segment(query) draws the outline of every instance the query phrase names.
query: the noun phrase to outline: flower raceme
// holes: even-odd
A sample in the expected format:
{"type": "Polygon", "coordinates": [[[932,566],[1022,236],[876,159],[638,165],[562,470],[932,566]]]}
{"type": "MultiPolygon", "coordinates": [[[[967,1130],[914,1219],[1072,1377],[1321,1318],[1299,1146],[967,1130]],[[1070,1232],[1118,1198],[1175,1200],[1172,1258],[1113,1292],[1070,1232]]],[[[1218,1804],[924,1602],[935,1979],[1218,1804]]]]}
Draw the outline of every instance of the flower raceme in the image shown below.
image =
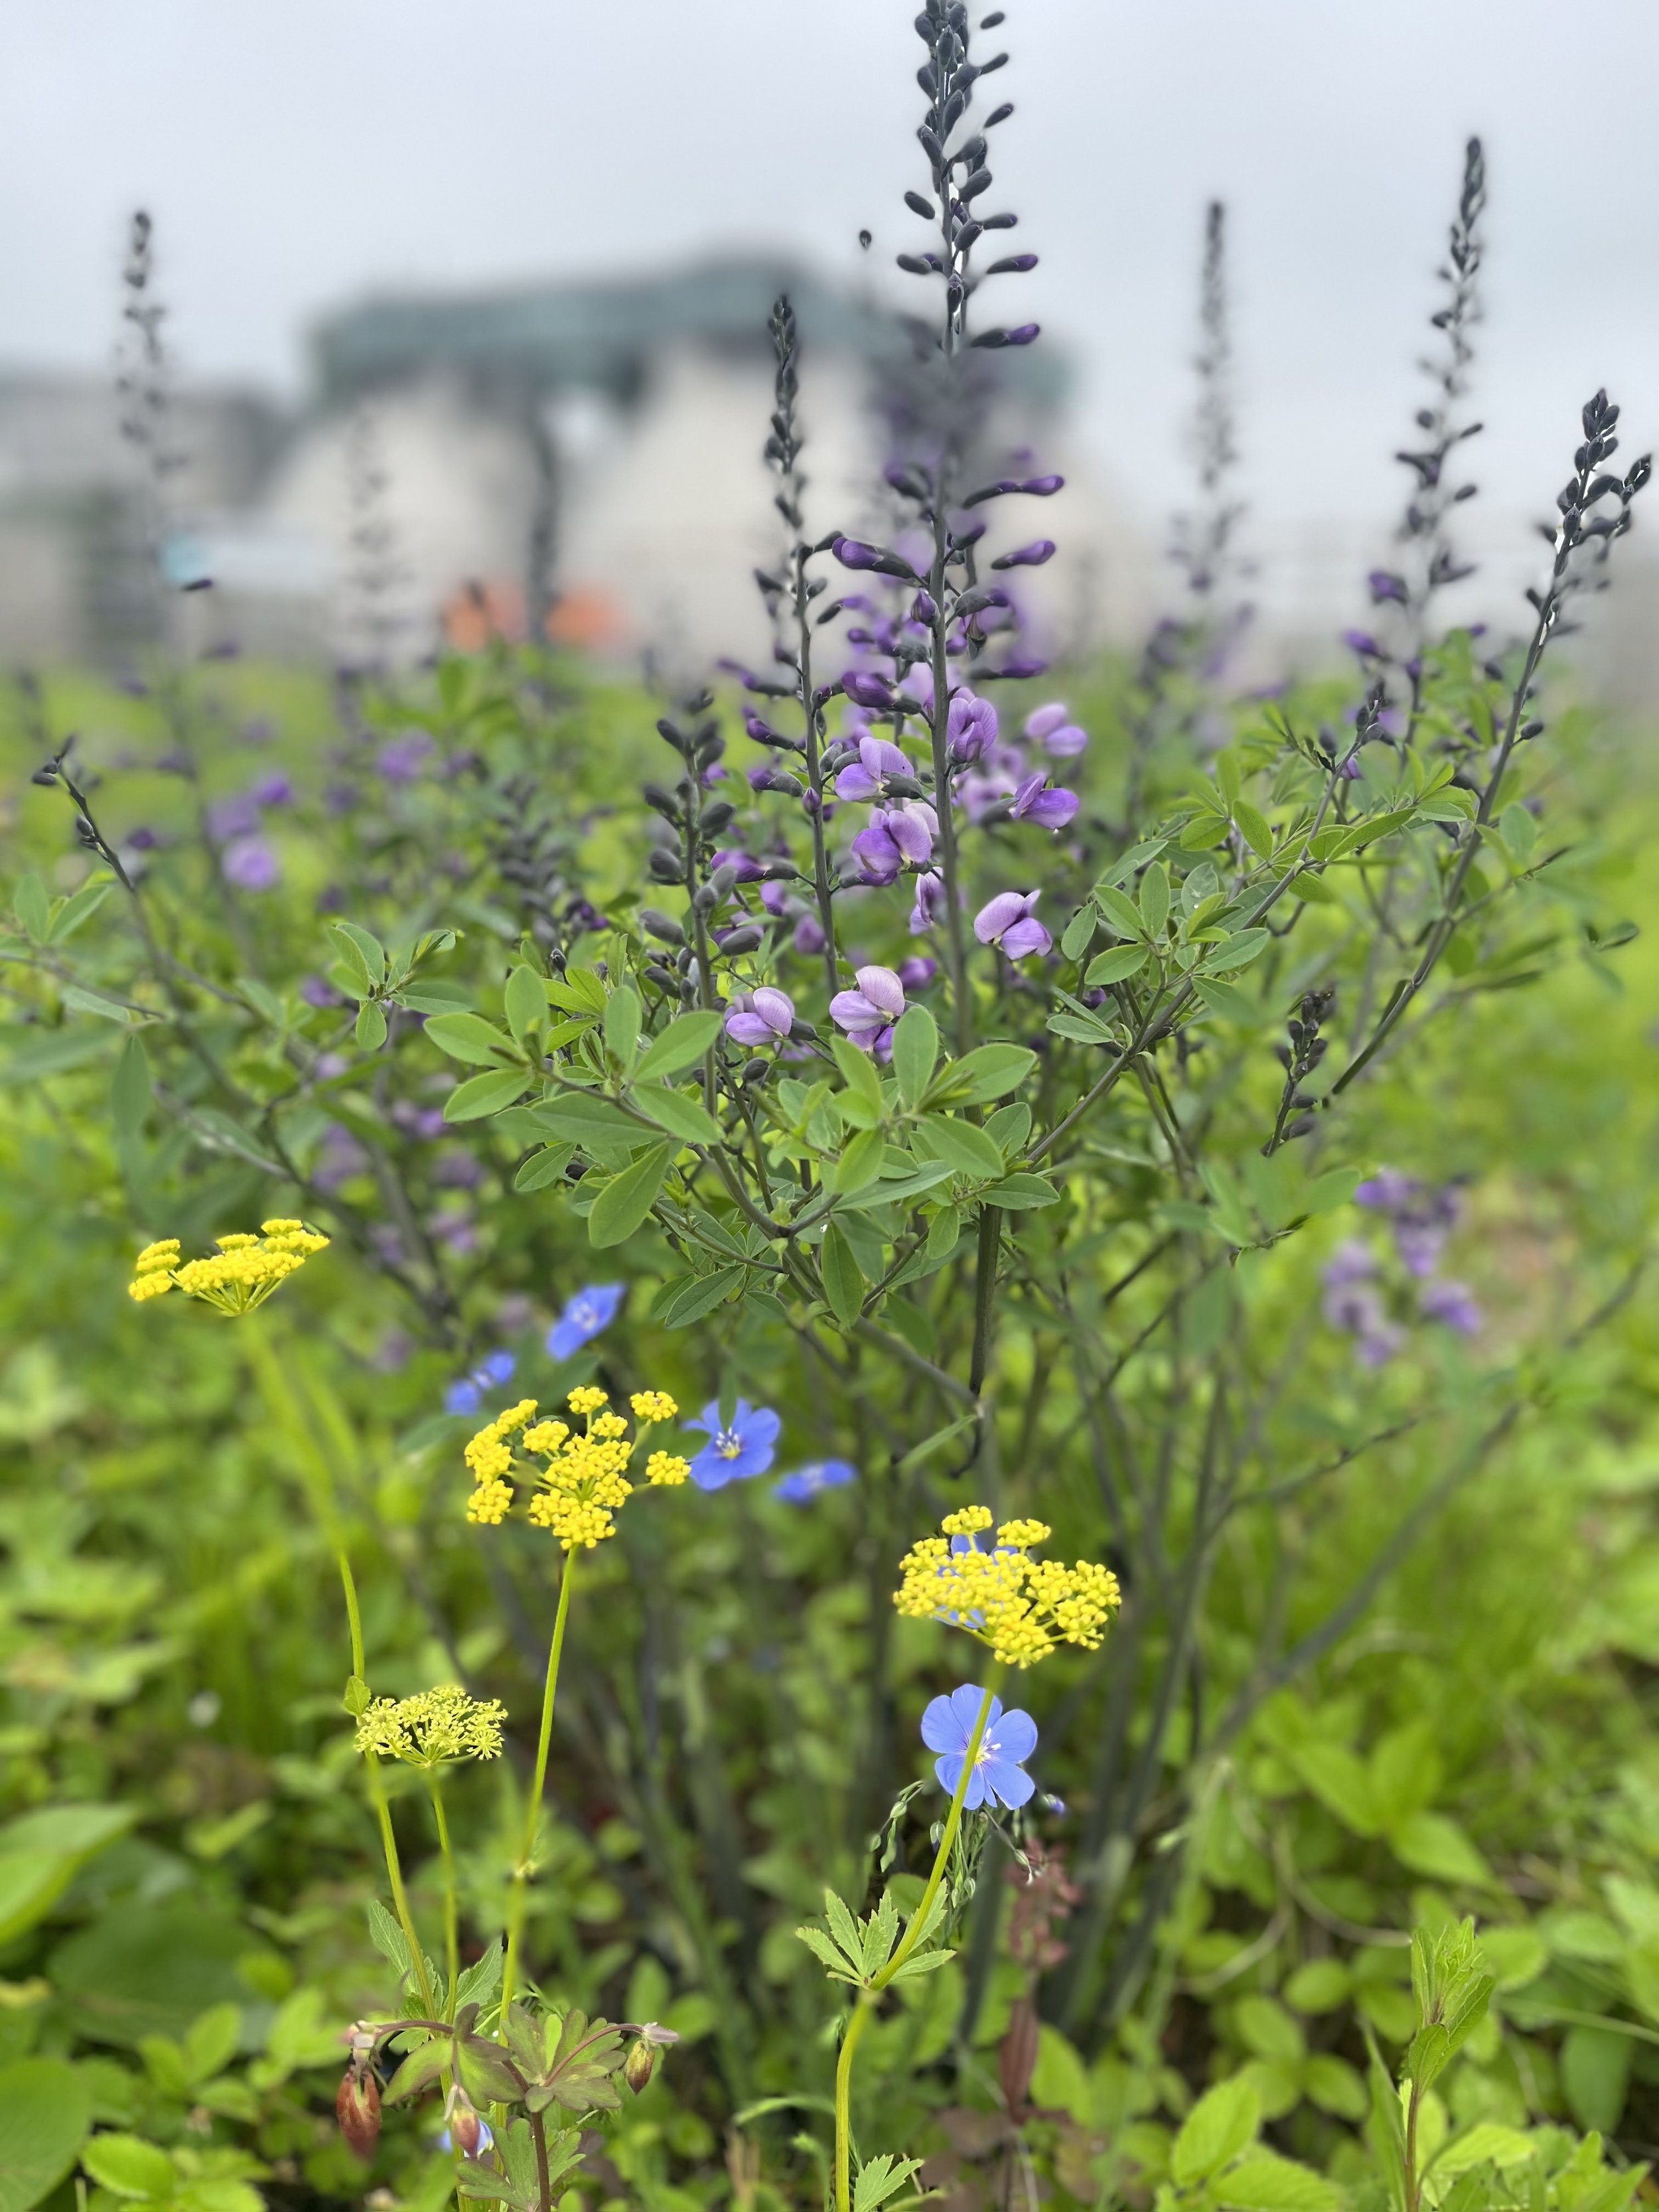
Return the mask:
{"type": "Polygon", "coordinates": [[[398,1701],[382,1697],[368,1706],[360,1717],[356,1741],[356,1749],[428,1770],[465,1759],[491,1759],[501,1754],[505,1708],[496,1700],[477,1701],[455,1685],[443,1685],[398,1701]]]}
{"type": "Polygon", "coordinates": [[[1011,1520],[996,1528],[994,1547],[982,1549],[978,1537],[994,1524],[993,1514],[982,1505],[952,1512],[941,1522],[942,1534],[921,1540],[901,1561],[901,1583],[894,1601],[901,1614],[957,1626],[988,1646],[999,1661],[1023,1668],[1048,1656],[1062,1642],[1090,1650],[1098,1647],[1121,1597],[1115,1576],[1105,1566],[1079,1560],[1073,1565],[1032,1559],[1030,1548],[1048,1540],[1048,1526],[1034,1520],[1011,1520]]]}
{"type": "Polygon", "coordinates": [[[295,1219],[276,1218],[263,1222],[259,1235],[240,1232],[217,1238],[218,1251],[203,1258],[180,1262],[179,1240],[172,1237],[151,1243],[138,1254],[128,1294],[138,1304],[147,1303],[175,1289],[231,1316],[244,1314],[261,1304],[286,1277],[297,1271],[311,1255],[327,1248],[331,1240],[295,1219]]]}
{"type": "MultiPolygon", "coordinates": [[[[527,1398],[507,1410],[470,1438],[463,1454],[475,1483],[466,1517],[477,1524],[496,1525],[505,1519],[515,1501],[514,1482],[531,1486],[527,1516],[534,1525],[551,1529],[565,1552],[592,1547],[616,1533],[615,1514],[636,1487],[626,1473],[651,1426],[674,1419],[678,1407],[665,1392],[635,1392],[629,1401],[637,1428],[630,1439],[625,1418],[610,1410],[607,1393],[586,1385],[569,1393],[568,1409],[585,1423],[579,1431],[560,1419],[535,1419],[538,1401],[527,1398]]],[[[647,1460],[644,1476],[649,1486],[675,1486],[685,1482],[692,1469],[684,1457],[656,1450],[647,1460]]]]}

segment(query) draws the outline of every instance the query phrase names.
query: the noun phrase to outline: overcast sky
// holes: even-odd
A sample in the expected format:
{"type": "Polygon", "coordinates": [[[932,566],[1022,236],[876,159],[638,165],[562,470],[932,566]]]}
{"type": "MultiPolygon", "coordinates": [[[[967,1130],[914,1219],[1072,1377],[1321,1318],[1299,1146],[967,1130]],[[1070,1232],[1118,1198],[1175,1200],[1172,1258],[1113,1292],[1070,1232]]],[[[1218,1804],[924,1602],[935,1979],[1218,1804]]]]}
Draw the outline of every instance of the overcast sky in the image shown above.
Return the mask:
{"type": "MultiPolygon", "coordinates": [[[[124,212],[141,202],[155,214],[178,350],[189,372],[301,388],[307,319],[376,285],[453,286],[653,266],[707,248],[751,243],[799,248],[831,272],[852,270],[865,224],[886,268],[911,228],[898,196],[921,175],[912,0],[53,0],[6,9],[0,75],[0,362],[97,367],[108,359],[124,212]]],[[[1640,443],[1659,433],[1659,139],[1649,105],[1659,68],[1656,0],[1605,0],[1593,11],[1536,0],[1012,0],[1002,31],[1014,58],[996,85],[1018,108],[998,137],[996,201],[1020,211],[1019,242],[1043,257],[1022,299],[1079,356],[1082,422],[1093,450],[1152,517],[1179,500],[1200,210],[1215,193],[1232,209],[1241,398],[1249,491],[1268,538],[1297,518],[1383,516],[1399,500],[1390,454],[1407,435],[1424,325],[1468,131],[1487,137],[1492,195],[1480,463],[1488,514],[1543,512],[1565,473],[1581,400],[1606,380],[1640,443]]]]}

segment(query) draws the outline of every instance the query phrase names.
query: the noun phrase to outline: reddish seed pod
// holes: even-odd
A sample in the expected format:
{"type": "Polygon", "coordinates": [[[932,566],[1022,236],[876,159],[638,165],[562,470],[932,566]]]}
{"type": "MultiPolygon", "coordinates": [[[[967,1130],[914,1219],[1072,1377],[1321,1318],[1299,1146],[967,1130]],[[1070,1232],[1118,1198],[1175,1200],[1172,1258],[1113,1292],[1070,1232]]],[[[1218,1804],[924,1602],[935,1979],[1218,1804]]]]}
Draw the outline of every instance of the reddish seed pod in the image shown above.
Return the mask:
{"type": "Polygon", "coordinates": [[[354,2066],[349,2067],[337,2093],[337,2115],[343,2136],[352,2151],[361,2159],[367,2160],[373,2155],[380,2130],[381,2108],[379,2085],[372,2073],[361,2072],[354,2066]]]}
{"type": "Polygon", "coordinates": [[[483,2137],[483,2124],[479,2115],[465,2092],[458,2087],[454,2093],[449,2115],[451,2137],[454,2146],[470,2159],[477,2156],[483,2137]]]}
{"type": "Polygon", "coordinates": [[[629,2088],[636,2094],[643,2090],[652,2077],[656,2060],[656,2048],[650,2041],[640,2040],[634,2043],[629,2050],[623,2066],[623,2077],[629,2088]]]}

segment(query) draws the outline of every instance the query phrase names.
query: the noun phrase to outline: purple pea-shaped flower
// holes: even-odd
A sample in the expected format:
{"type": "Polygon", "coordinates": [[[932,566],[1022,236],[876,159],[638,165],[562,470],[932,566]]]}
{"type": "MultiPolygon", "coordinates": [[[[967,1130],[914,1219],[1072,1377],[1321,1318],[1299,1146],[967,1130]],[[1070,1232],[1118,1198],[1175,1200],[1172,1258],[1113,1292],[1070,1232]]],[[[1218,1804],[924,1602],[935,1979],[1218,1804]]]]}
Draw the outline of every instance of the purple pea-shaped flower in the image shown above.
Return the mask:
{"type": "Polygon", "coordinates": [[[1052,939],[1045,926],[1035,918],[1034,909],[1041,894],[1035,890],[1025,894],[1008,890],[993,896],[974,918],[975,937],[983,945],[999,944],[1006,957],[1012,960],[1046,954],[1052,949],[1052,939]]]}
{"type": "Polygon", "coordinates": [[[744,993],[733,1000],[725,1018],[725,1032],[738,1043],[751,1048],[775,1043],[789,1036],[794,1018],[794,1006],[789,994],[774,987],[762,986],[752,993],[744,993]]]}

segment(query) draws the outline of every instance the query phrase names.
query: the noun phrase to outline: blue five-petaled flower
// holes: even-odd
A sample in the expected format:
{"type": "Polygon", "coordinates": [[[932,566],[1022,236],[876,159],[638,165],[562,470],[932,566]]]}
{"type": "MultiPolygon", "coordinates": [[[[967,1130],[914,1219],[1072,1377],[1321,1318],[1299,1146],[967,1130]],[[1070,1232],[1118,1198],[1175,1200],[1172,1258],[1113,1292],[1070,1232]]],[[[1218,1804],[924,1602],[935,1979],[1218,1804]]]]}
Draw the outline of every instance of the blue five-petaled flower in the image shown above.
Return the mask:
{"type": "Polygon", "coordinates": [[[766,1472],[773,1463],[781,1418],[769,1408],[755,1409],[740,1398],[729,1424],[722,1423],[719,1401],[711,1401],[689,1426],[703,1431],[710,1439],[690,1461],[690,1479],[705,1492],[717,1490],[732,1480],[749,1479],[766,1472]]]}
{"type": "MultiPolygon", "coordinates": [[[[1029,1714],[1018,1709],[1005,1711],[1000,1699],[992,1698],[989,1716],[963,1801],[965,1810],[978,1809],[990,1795],[1012,1809],[1025,1804],[1035,1792],[1035,1782],[1022,1768],[1037,1745],[1037,1730],[1029,1714]]],[[[941,1785],[953,1795],[959,1782],[984,1698],[982,1687],[965,1685],[930,1702],[921,1719],[921,1737],[927,1748],[936,1753],[935,1772],[941,1785]]]]}
{"type": "Polygon", "coordinates": [[[611,1322],[624,1295],[624,1285],[616,1284],[586,1286],[572,1297],[546,1337],[546,1350],[556,1360],[568,1360],[611,1322]]]}
{"type": "Polygon", "coordinates": [[[444,1403],[446,1413],[453,1415],[470,1415],[477,1413],[486,1390],[502,1385],[513,1377],[516,1364],[513,1352],[503,1349],[490,1353],[470,1376],[451,1383],[446,1389],[444,1403]]]}
{"type": "Polygon", "coordinates": [[[826,1490],[854,1481],[857,1471],[849,1463],[837,1459],[811,1462],[781,1478],[774,1486],[774,1495],[790,1503],[805,1504],[826,1490]]]}

